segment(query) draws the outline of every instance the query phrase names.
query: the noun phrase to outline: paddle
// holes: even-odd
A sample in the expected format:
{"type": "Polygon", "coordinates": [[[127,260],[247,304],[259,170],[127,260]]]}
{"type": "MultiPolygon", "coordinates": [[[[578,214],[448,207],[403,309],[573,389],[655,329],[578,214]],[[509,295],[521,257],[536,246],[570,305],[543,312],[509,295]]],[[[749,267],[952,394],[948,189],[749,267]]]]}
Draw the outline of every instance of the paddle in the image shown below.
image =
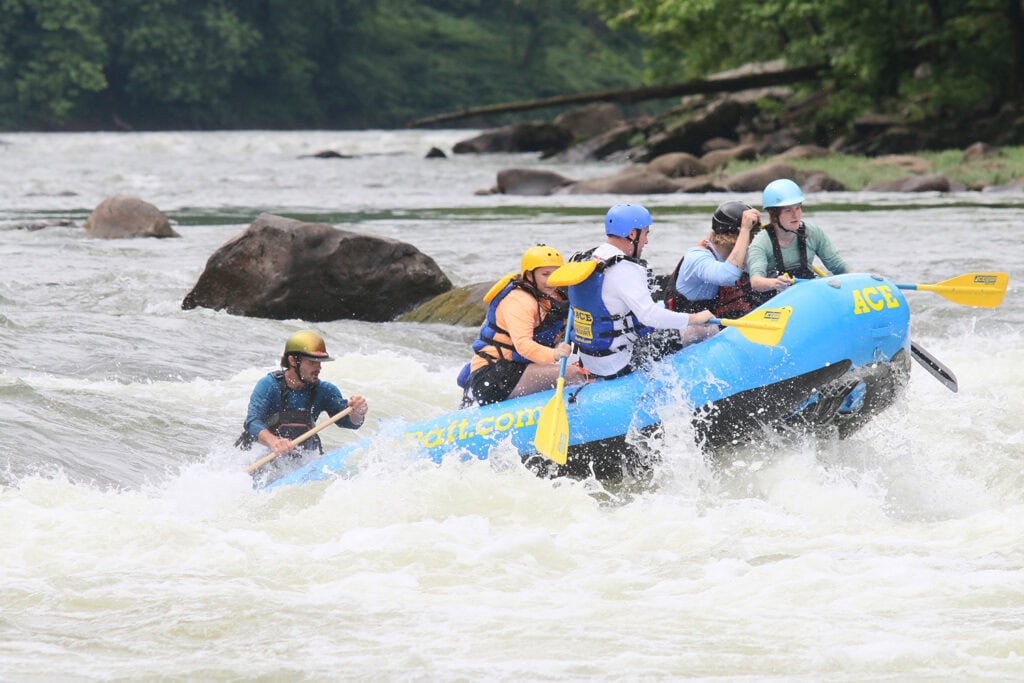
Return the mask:
{"type": "Polygon", "coordinates": [[[969,273],[935,284],[896,284],[899,289],[931,291],[955,303],[963,305],[991,308],[999,307],[1004,297],[1008,283],[1008,273],[969,273]]]}
{"type": "MultiPolygon", "coordinates": [[[[336,422],[348,414],[352,411],[352,407],[348,407],[316,426],[305,432],[291,441],[292,446],[296,446],[313,436],[326,427],[336,422]]],[[[274,451],[245,469],[245,473],[251,473],[280,455],[285,451],[279,452],[274,451]]]]}
{"type": "Polygon", "coordinates": [[[958,391],[958,384],[954,373],[937,359],[912,340],[911,343],[911,355],[921,366],[945,386],[955,393],[958,391]]]}
{"type": "MultiPolygon", "coordinates": [[[[564,378],[567,358],[562,358],[554,395],[542,410],[538,420],[534,443],[538,453],[560,465],[566,464],[569,432],[567,413],[563,402],[564,378]]],[[[787,306],[781,308],[757,310],[736,320],[711,318],[707,324],[715,324],[737,328],[744,337],[755,343],[770,346],[776,345],[780,342],[792,313],[792,308],[787,306]]],[[[571,309],[565,335],[568,340],[572,329],[573,317],[571,309]]]]}
{"type": "MultiPolygon", "coordinates": [[[[567,357],[563,357],[560,362],[559,374],[557,379],[555,393],[542,410],[538,419],[534,443],[538,453],[560,465],[565,465],[567,457],[569,430],[567,414],[563,401],[564,379],[567,363],[567,357]]],[[[574,316],[570,307],[564,339],[568,342],[572,331],[574,316]]]]}
{"type": "Polygon", "coordinates": [[[557,268],[548,278],[548,284],[555,287],[560,287],[574,285],[584,281],[596,268],[598,261],[591,259],[584,261],[570,261],[557,268]]]}
{"type": "MultiPolygon", "coordinates": [[[[969,306],[998,306],[1007,290],[1009,275],[1004,272],[987,273],[970,272],[936,285],[896,285],[900,290],[919,290],[932,291],[945,297],[951,301],[969,306]]],[[[910,339],[910,356],[933,377],[954,393],[960,388],[952,371],[945,367],[940,360],[930,353],[920,344],[910,339]]],[[[814,264],[814,271],[824,279],[829,274],[814,264]]]]}
{"type": "MultiPolygon", "coordinates": [[[[999,306],[1004,298],[1008,283],[1008,273],[969,273],[935,284],[897,284],[898,289],[932,291],[955,303],[963,305],[992,308],[999,306]]],[[[955,375],[937,359],[912,340],[911,345],[911,356],[927,371],[945,386],[954,392],[958,392],[958,384],[955,375]]]]}
{"type": "Polygon", "coordinates": [[[780,342],[792,313],[792,307],[787,306],[780,308],[756,310],[738,319],[723,319],[713,318],[709,319],[708,324],[715,324],[737,328],[744,337],[750,341],[761,345],[772,346],[776,345],[780,342]]]}

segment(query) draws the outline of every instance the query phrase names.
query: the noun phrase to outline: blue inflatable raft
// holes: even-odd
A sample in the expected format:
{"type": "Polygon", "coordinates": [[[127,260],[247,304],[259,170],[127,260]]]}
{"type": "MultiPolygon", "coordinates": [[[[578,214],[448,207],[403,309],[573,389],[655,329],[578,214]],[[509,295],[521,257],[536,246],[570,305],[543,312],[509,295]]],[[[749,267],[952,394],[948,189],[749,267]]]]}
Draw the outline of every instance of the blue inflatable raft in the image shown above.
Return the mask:
{"type": "MultiPolygon", "coordinates": [[[[538,415],[553,395],[553,390],[490,405],[458,410],[427,421],[404,425],[402,435],[427,457],[439,462],[448,454],[485,459],[497,444],[513,448],[531,465],[549,475],[619,477],[637,455],[636,435],[657,435],[665,415],[690,414],[699,445],[712,450],[741,443],[768,428],[825,430],[844,438],[899,398],[910,376],[909,308],[897,284],[870,274],[850,274],[800,282],[772,299],[765,307],[791,307],[792,313],[779,344],[770,346],[750,342],[738,329],[730,327],[706,341],[691,345],[652,364],[650,368],[616,379],[567,387],[564,393],[569,426],[568,462],[560,467],[537,455],[533,443],[538,415]]],[[[350,458],[385,436],[380,434],[332,451],[268,484],[268,488],[324,479],[351,468],[350,458]]]]}

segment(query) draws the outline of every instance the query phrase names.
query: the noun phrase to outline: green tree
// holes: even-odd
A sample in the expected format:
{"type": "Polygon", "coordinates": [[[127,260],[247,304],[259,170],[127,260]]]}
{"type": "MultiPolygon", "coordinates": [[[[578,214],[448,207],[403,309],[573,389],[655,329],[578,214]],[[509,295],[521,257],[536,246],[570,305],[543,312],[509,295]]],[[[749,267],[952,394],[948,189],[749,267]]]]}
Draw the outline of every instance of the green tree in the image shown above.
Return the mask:
{"type": "Polygon", "coordinates": [[[649,40],[647,79],[654,81],[670,81],[702,76],[747,62],[783,58],[791,66],[828,62],[832,68],[833,101],[825,115],[838,118],[863,108],[902,108],[908,113],[922,116],[947,111],[963,111],[982,103],[990,104],[1017,97],[1024,89],[1024,24],[1021,17],[1021,0],[890,0],[875,2],[860,0],[764,0],[755,3],[744,0],[584,0],[614,26],[634,28],[649,40]]]}
{"type": "Polygon", "coordinates": [[[635,85],[640,77],[640,60],[636,37],[610,30],[594,12],[578,12],[578,0],[303,0],[0,0],[0,128],[89,128],[118,126],[135,128],[330,127],[394,127],[418,117],[456,107],[549,96],[568,92],[635,85]]]}
{"type": "Polygon", "coordinates": [[[339,65],[345,83],[361,84],[354,95],[376,94],[375,106],[386,125],[400,125],[421,115],[477,105],[552,96],[563,93],[635,85],[641,76],[640,52],[635,37],[622,38],[605,26],[594,12],[579,13],[577,0],[520,0],[509,2],[462,0],[425,0],[413,3],[396,0],[380,0],[378,13],[367,19],[367,33],[377,41],[355,61],[339,65]]]}
{"type": "Polygon", "coordinates": [[[60,126],[73,118],[84,95],[103,90],[107,84],[102,70],[107,54],[106,46],[99,34],[101,15],[93,3],[74,0],[1,0],[0,5],[0,117],[17,125],[33,121],[45,126],[60,126]]]}
{"type": "Polygon", "coordinates": [[[230,90],[235,79],[243,72],[260,37],[256,28],[240,17],[227,0],[208,0],[201,2],[190,0],[95,0],[102,9],[104,38],[111,47],[111,54],[105,70],[109,84],[104,100],[116,107],[114,113],[128,120],[160,121],[170,110],[177,121],[187,126],[213,126],[231,110],[230,90]]]}
{"type": "Polygon", "coordinates": [[[368,109],[372,118],[375,84],[356,69],[352,70],[371,91],[363,93],[355,86],[343,65],[363,63],[377,69],[376,61],[387,58],[367,59],[367,51],[377,56],[377,37],[368,33],[368,17],[375,17],[379,10],[377,0],[306,0],[298,4],[292,0],[255,0],[240,4],[239,11],[260,33],[260,39],[252,53],[244,73],[239,74],[234,84],[233,96],[236,101],[246,103],[246,110],[233,118],[232,125],[282,127],[326,127],[359,124],[368,109]]]}

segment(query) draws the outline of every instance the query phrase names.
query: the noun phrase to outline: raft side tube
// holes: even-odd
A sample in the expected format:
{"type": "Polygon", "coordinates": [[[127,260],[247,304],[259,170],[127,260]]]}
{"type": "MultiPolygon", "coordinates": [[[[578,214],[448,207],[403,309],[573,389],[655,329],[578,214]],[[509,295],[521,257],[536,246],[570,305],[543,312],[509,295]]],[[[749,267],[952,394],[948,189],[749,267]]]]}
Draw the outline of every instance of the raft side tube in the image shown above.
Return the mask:
{"type": "Polygon", "coordinates": [[[789,379],[737,393],[697,408],[692,419],[695,435],[701,445],[710,450],[748,440],[752,435],[792,414],[812,396],[848,373],[852,364],[848,359],[789,379]]]}
{"type": "MultiPolygon", "coordinates": [[[[795,412],[819,389],[865,367],[884,370],[909,348],[909,309],[899,289],[885,279],[867,274],[850,274],[800,282],[768,301],[763,307],[792,306],[793,313],[779,345],[767,346],[750,342],[732,327],[707,340],[689,346],[654,363],[651,368],[615,379],[566,388],[570,454],[586,452],[585,444],[614,444],[627,434],[658,427],[664,409],[686,411],[702,406],[700,433],[709,444],[728,443],[745,432],[751,413],[764,409],[758,424],[786,418],[782,411],[795,412]]],[[[537,418],[555,392],[551,390],[491,405],[470,407],[416,423],[403,425],[399,438],[408,439],[423,456],[438,462],[449,453],[462,452],[462,457],[486,459],[494,445],[509,442],[521,456],[533,455],[537,418]]],[[[272,486],[322,479],[346,467],[351,454],[366,445],[366,440],[325,454],[323,458],[274,482],[272,486]]],[[[867,388],[863,407],[856,411],[857,419],[891,403],[906,380],[906,376],[895,372],[887,390],[867,388]]]]}

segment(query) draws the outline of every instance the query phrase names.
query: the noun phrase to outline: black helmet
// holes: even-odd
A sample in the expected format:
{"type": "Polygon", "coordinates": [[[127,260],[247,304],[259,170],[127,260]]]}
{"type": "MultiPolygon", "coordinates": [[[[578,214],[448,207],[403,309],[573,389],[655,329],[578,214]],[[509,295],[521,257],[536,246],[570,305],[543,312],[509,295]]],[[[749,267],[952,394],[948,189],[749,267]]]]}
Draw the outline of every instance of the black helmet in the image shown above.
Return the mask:
{"type": "Polygon", "coordinates": [[[712,218],[712,229],[715,234],[738,234],[742,221],[742,214],[747,210],[751,209],[752,207],[740,201],[727,201],[718,206],[712,218]]]}

